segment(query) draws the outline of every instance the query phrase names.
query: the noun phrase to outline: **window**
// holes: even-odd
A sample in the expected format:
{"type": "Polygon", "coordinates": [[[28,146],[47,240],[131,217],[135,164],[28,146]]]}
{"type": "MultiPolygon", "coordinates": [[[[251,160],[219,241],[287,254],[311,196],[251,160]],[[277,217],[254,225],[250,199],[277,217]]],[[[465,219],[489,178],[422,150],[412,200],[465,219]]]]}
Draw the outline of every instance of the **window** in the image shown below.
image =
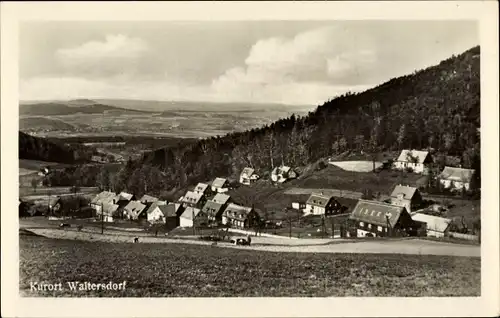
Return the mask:
{"type": "Polygon", "coordinates": [[[367,225],[368,229],[371,229],[373,227],[371,226],[373,225],[369,224],[367,225]]]}
{"type": "Polygon", "coordinates": [[[382,232],[382,227],[380,226],[378,226],[377,229],[379,232],[382,232]]]}
{"type": "Polygon", "coordinates": [[[359,226],[363,227],[364,226],[364,222],[359,222],[359,226]]]}

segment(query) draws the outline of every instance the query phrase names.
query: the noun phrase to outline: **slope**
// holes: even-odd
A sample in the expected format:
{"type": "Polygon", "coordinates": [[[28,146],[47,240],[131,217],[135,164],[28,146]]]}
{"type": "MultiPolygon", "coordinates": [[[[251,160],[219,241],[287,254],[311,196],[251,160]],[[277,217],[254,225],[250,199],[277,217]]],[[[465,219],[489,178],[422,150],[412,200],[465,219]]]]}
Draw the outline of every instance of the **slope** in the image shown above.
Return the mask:
{"type": "MultiPolygon", "coordinates": [[[[171,188],[179,187],[205,180],[209,180],[218,175],[235,177],[244,166],[252,166],[262,174],[270,170],[272,166],[284,162],[292,166],[303,166],[330,155],[352,150],[376,153],[383,150],[396,150],[404,148],[433,148],[442,153],[462,156],[461,162],[464,167],[480,167],[479,151],[480,85],[479,69],[480,63],[480,48],[475,47],[457,56],[453,56],[437,65],[408,75],[393,79],[372,89],[356,94],[345,94],[328,101],[304,117],[291,116],[259,129],[201,140],[195,144],[157,150],[146,155],[123,171],[123,177],[130,184],[135,184],[134,176],[140,176],[144,166],[153,165],[163,170],[169,178],[161,184],[171,188]]],[[[149,182],[146,177],[143,182],[149,182]]]]}

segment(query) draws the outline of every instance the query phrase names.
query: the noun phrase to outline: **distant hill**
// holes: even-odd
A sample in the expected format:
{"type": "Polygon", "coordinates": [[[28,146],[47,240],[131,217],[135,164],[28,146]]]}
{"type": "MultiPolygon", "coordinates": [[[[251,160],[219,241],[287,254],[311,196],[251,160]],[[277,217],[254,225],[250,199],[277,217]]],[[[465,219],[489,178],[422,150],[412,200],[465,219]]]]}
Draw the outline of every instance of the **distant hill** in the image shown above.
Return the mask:
{"type": "Polygon", "coordinates": [[[60,143],[53,142],[46,139],[32,136],[19,131],[19,159],[24,159],[46,161],[60,163],[69,163],[67,164],[82,162],[86,162],[91,154],[92,150],[88,150],[83,147],[77,148],[60,143]]]}
{"type": "Polygon", "coordinates": [[[26,130],[44,129],[48,129],[53,130],[53,129],[70,131],[74,129],[74,126],[56,118],[38,116],[36,117],[32,117],[20,118],[19,123],[19,129],[23,131],[26,130]]]}
{"type": "Polygon", "coordinates": [[[19,115],[29,116],[27,115],[36,116],[56,116],[78,114],[78,113],[87,114],[98,114],[108,112],[124,112],[133,113],[144,112],[138,110],[119,108],[120,107],[111,106],[94,102],[95,101],[80,99],[82,100],[75,100],[67,102],[42,102],[25,104],[27,103],[21,103],[19,110],[19,115]]]}
{"type": "Polygon", "coordinates": [[[283,162],[291,166],[304,166],[322,158],[352,150],[374,153],[384,150],[415,149],[433,148],[438,152],[461,157],[461,165],[480,169],[479,135],[477,131],[480,126],[480,47],[475,47],[457,56],[452,57],[435,66],[394,79],[362,93],[344,94],[324,103],[306,116],[300,117],[294,115],[258,129],[205,139],[193,144],[156,150],[144,156],[140,162],[129,163],[118,178],[121,187],[129,187],[129,191],[139,192],[146,188],[151,189],[155,187],[174,188],[212,179],[216,176],[237,176],[243,167],[252,166],[260,172],[270,171],[272,165],[277,165],[283,162]],[[168,178],[160,181],[143,176],[150,174],[151,166],[162,170],[168,178]]]}

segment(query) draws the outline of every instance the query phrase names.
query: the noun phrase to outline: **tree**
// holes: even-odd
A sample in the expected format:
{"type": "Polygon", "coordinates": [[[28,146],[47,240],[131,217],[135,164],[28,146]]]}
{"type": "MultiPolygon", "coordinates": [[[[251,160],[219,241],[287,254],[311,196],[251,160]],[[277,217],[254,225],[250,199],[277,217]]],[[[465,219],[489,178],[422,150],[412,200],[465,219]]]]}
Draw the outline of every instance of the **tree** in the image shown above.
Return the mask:
{"type": "Polygon", "coordinates": [[[401,149],[406,137],[406,125],[404,124],[402,124],[398,132],[397,140],[399,148],[400,151],[401,149]]]}
{"type": "Polygon", "coordinates": [[[109,171],[104,167],[102,167],[96,179],[96,183],[99,188],[99,190],[103,191],[109,189],[111,184],[111,180],[109,171]]]}
{"type": "Polygon", "coordinates": [[[35,193],[38,186],[38,180],[35,178],[34,177],[31,181],[31,185],[34,191],[35,193]]]}

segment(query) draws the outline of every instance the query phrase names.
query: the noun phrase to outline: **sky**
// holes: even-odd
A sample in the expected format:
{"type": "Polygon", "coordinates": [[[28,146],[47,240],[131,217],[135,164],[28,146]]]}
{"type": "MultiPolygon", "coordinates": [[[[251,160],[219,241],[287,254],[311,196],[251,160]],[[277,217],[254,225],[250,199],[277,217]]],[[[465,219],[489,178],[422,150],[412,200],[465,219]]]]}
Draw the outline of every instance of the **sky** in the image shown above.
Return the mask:
{"type": "Polygon", "coordinates": [[[362,91],[391,79],[430,66],[479,44],[478,25],[473,21],[234,21],[174,22],[170,21],[128,22],[119,21],[107,22],[74,21],[70,22],[23,22],[20,26],[19,50],[20,100],[64,100],[80,98],[107,98],[178,101],[273,103],[305,105],[317,105],[346,92],[362,91]]]}

